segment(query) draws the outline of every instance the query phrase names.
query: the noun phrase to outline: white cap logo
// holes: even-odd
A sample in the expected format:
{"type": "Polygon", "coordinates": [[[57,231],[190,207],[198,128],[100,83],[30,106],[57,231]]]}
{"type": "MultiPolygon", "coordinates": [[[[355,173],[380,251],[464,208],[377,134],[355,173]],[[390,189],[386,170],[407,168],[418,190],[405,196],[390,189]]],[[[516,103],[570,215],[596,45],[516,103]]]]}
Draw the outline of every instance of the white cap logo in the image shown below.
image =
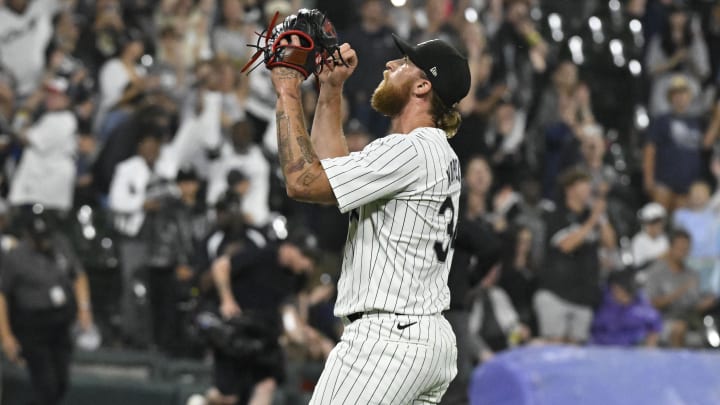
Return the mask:
{"type": "Polygon", "coordinates": [[[434,77],[437,77],[437,67],[434,67],[430,68],[430,71],[434,77]]]}

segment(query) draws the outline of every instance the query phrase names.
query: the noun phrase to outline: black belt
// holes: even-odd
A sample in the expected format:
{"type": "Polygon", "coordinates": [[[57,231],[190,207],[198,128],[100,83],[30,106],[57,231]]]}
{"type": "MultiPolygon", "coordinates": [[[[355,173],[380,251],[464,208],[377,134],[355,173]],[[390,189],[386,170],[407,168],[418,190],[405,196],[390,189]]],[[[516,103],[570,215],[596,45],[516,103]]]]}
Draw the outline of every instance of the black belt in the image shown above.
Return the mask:
{"type": "MultiPolygon", "coordinates": [[[[366,314],[368,313],[364,312],[357,312],[346,316],[348,317],[346,318],[348,319],[350,323],[352,323],[361,318],[366,314]]],[[[394,313],[394,315],[405,315],[398,313],[394,313]]],[[[382,312],[371,312],[374,313],[384,313],[382,312]]]]}

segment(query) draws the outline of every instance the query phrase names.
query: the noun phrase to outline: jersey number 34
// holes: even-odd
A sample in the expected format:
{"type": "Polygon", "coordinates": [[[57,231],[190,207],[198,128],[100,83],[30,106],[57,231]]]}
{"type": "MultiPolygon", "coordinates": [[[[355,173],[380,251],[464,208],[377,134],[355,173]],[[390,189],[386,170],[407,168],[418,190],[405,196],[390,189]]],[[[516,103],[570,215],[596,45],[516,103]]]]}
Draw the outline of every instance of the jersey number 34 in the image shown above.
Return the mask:
{"type": "Polygon", "coordinates": [[[450,197],[448,196],[443,203],[440,208],[438,215],[446,217],[446,211],[450,209],[450,220],[447,226],[447,234],[449,238],[446,243],[439,240],[434,243],[434,249],[438,260],[443,263],[446,261],[449,250],[455,247],[456,231],[456,227],[454,223],[455,212],[455,208],[450,197]]]}

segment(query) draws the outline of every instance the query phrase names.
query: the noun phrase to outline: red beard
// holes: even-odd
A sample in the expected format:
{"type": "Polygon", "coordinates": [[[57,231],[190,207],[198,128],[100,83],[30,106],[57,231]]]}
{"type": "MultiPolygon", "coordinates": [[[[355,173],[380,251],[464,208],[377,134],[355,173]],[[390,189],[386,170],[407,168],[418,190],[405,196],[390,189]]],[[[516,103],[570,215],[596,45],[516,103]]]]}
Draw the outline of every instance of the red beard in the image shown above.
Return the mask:
{"type": "Polygon", "coordinates": [[[378,112],[384,115],[392,118],[400,114],[410,99],[410,92],[413,81],[408,81],[399,86],[390,83],[386,77],[378,86],[374,92],[371,99],[371,106],[378,112]]]}

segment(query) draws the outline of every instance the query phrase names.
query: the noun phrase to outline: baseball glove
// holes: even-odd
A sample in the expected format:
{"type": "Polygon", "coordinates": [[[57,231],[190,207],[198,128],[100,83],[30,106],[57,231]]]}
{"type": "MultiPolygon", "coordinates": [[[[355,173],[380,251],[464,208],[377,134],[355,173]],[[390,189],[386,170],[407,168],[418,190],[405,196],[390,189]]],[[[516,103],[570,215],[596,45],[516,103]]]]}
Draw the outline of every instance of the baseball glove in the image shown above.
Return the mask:
{"type": "Polygon", "coordinates": [[[339,48],[337,36],[334,26],[324,14],[318,10],[300,9],[297,14],[288,16],[282,23],[275,25],[278,17],[277,12],[267,28],[263,33],[257,33],[258,37],[257,45],[249,44],[247,45],[258,50],[241,71],[245,72],[261,55],[264,59],[252,68],[250,72],[263,63],[269,70],[279,66],[291,68],[300,72],[306,78],[314,73],[318,75],[326,65],[345,64],[338,52],[339,48]],[[294,34],[300,41],[299,45],[291,45],[291,38],[294,34]]]}

